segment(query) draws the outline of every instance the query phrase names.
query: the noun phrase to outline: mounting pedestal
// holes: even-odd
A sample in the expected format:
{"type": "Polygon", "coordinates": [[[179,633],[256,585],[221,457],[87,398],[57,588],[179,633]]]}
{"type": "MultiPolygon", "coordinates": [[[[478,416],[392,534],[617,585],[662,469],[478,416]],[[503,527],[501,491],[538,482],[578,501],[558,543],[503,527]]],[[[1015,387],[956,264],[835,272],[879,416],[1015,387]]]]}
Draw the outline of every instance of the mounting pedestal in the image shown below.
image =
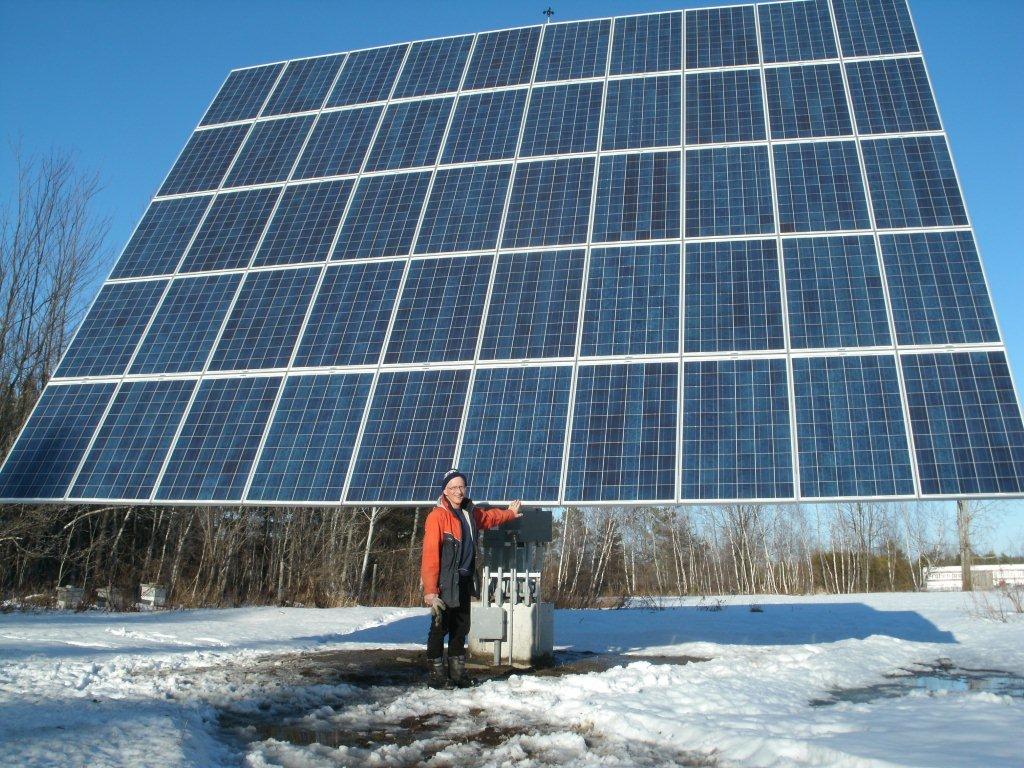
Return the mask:
{"type": "Polygon", "coordinates": [[[552,538],[552,513],[548,510],[523,510],[523,516],[500,527],[482,532],[483,572],[481,584],[481,598],[472,604],[469,655],[487,660],[496,665],[531,666],[551,657],[553,649],[553,604],[541,601],[541,575],[545,551],[552,538]]]}

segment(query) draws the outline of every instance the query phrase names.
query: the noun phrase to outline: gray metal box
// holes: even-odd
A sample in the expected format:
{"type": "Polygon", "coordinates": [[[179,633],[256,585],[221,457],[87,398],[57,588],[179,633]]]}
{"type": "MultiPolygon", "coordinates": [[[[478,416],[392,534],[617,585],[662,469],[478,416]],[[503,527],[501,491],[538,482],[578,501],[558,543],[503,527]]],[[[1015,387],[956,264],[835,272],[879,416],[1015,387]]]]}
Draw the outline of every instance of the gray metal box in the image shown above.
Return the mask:
{"type": "Polygon", "coordinates": [[[506,612],[500,607],[495,606],[487,607],[474,603],[471,607],[471,634],[474,639],[481,641],[504,641],[506,637],[506,612]]]}
{"type": "Polygon", "coordinates": [[[551,510],[529,509],[522,509],[523,517],[505,523],[499,527],[483,531],[483,543],[484,547],[493,546],[501,546],[508,542],[541,544],[551,542],[553,533],[553,525],[552,514],[551,510]]]}

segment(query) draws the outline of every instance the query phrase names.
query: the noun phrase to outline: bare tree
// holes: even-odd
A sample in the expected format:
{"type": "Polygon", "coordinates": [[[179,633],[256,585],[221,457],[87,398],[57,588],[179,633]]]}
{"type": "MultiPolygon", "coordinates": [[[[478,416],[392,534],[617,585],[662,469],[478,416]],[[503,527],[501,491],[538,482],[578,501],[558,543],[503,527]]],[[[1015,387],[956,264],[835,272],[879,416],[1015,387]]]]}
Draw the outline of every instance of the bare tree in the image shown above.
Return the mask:
{"type": "Polygon", "coordinates": [[[84,308],[83,289],[103,265],[109,221],[96,213],[96,199],[101,187],[98,176],[80,170],[71,154],[55,152],[45,156],[25,158],[15,149],[16,174],[12,192],[0,210],[0,452],[5,454],[41,390],[52,373],[84,308]]]}
{"type": "MultiPolygon", "coordinates": [[[[14,147],[15,177],[7,188],[12,190],[0,205],[0,456],[5,456],[52,373],[84,309],[84,290],[103,263],[109,222],[96,213],[96,198],[101,188],[97,175],[81,171],[70,153],[55,152],[43,156],[25,157],[14,147]]],[[[0,585],[25,585],[41,562],[53,563],[53,577],[60,573],[66,559],[53,549],[59,540],[49,536],[54,519],[53,511],[17,506],[0,507],[0,585]]],[[[96,531],[91,519],[84,532],[96,531]]]]}

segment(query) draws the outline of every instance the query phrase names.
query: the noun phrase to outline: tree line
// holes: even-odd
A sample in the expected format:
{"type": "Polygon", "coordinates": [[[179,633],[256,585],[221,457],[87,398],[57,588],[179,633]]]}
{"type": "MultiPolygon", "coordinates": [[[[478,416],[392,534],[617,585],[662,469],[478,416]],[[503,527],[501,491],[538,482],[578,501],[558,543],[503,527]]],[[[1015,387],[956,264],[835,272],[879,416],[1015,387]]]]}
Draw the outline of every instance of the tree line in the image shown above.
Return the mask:
{"type": "MultiPolygon", "coordinates": [[[[222,606],[260,604],[334,606],[358,604],[403,605],[419,603],[419,560],[425,509],[396,508],[116,507],[7,506],[0,520],[0,590],[5,596],[50,595],[57,585],[132,588],[142,582],[168,587],[171,603],[180,606],[222,606]]],[[[542,582],[543,594],[560,606],[587,607],[634,597],[670,595],[844,593],[922,589],[922,568],[956,561],[955,547],[943,524],[948,511],[925,504],[851,504],[809,508],[747,504],[693,507],[568,507],[556,517],[553,542],[547,547],[542,582]]]]}

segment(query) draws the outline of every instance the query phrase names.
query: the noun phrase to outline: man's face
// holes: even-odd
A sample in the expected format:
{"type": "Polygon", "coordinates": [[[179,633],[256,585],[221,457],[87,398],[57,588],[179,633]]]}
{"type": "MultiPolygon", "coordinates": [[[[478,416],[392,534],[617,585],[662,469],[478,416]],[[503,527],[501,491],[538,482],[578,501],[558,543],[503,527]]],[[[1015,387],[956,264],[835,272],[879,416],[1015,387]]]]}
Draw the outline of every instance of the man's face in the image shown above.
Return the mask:
{"type": "Polygon", "coordinates": [[[443,493],[454,507],[460,507],[466,496],[467,487],[464,480],[460,477],[455,477],[446,484],[443,493]]]}

